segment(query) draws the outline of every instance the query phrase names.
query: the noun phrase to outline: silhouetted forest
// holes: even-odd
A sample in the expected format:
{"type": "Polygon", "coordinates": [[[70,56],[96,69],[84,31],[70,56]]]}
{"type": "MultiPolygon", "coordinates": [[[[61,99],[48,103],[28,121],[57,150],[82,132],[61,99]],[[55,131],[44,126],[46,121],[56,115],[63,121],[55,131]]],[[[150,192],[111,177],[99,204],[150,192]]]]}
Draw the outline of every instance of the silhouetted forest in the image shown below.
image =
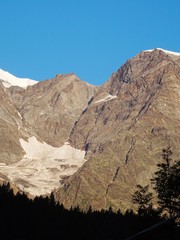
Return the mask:
{"type": "Polygon", "coordinates": [[[125,239],[144,239],[142,240],[151,239],[180,239],[178,229],[174,224],[173,221],[165,220],[165,223],[160,225],[157,227],[138,236],[131,238],[131,236],[164,220],[155,213],[149,214],[141,216],[136,214],[131,211],[127,211],[124,215],[121,212],[113,213],[110,208],[109,211],[92,211],[91,209],[86,213],[81,212],[78,208],[70,210],[63,209],[63,206],[55,203],[53,195],[49,197],[37,197],[32,200],[30,199],[24,194],[19,193],[15,195],[11,189],[9,184],[0,185],[0,239],[4,240],[9,239],[13,240],[48,239],[61,239],[65,240],[80,239],[102,240],[125,239]]]}

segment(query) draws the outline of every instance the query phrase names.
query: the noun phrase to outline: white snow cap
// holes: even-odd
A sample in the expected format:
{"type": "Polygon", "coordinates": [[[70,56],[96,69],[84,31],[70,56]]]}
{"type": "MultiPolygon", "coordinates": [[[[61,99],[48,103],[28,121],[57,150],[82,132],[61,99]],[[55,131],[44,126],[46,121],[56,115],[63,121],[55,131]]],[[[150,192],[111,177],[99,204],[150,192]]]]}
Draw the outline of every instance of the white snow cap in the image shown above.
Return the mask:
{"type": "MultiPolygon", "coordinates": [[[[176,56],[180,56],[180,53],[167,50],[160,48],[155,48],[162,51],[166,53],[167,54],[175,55],[176,56]]],[[[156,49],[152,49],[148,50],[143,51],[145,52],[150,52],[155,50],[156,49]]]]}
{"type": "Polygon", "coordinates": [[[96,101],[95,104],[97,103],[101,103],[106,102],[113,99],[117,98],[117,96],[115,95],[108,94],[107,96],[101,99],[96,101]]]}
{"type": "Polygon", "coordinates": [[[23,88],[27,88],[27,86],[36,84],[37,82],[38,84],[38,81],[32,80],[28,78],[19,78],[13,75],[8,72],[1,69],[0,70],[0,80],[2,80],[2,84],[3,82],[4,87],[8,88],[12,86],[18,86],[23,88]]]}

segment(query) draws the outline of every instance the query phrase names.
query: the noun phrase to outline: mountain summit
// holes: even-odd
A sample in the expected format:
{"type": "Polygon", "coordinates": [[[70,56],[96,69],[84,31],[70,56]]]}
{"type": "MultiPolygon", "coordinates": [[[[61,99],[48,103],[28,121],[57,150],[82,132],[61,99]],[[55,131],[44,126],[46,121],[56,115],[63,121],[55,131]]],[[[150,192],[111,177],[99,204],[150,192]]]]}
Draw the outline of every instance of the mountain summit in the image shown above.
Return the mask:
{"type": "Polygon", "coordinates": [[[149,184],[158,163],[161,159],[161,153],[162,149],[170,145],[174,153],[175,160],[179,156],[180,128],[180,110],[179,106],[180,96],[180,73],[179,56],[175,59],[166,52],[159,49],[151,51],[144,51],[128,61],[116,72],[111,77],[97,92],[86,110],[81,116],[70,135],[70,142],[74,147],[86,150],[86,156],[87,162],[82,166],[80,170],[66,181],[64,187],[57,192],[57,198],[67,207],[79,205],[87,210],[90,206],[95,209],[107,208],[111,207],[116,210],[120,208],[123,209],[131,208],[131,196],[134,191],[137,184],[145,185],[149,184]]]}
{"type": "Polygon", "coordinates": [[[86,211],[90,206],[94,209],[106,209],[110,207],[115,210],[120,208],[124,210],[131,207],[131,196],[137,184],[145,185],[149,184],[157,165],[161,160],[161,149],[171,145],[175,160],[179,156],[180,128],[180,110],[179,106],[180,96],[180,54],[160,49],[143,51],[120,67],[110,78],[106,83],[99,87],[93,86],[82,81],[74,74],[57,75],[55,78],[33,84],[27,88],[12,86],[8,88],[4,85],[4,80],[0,77],[3,81],[0,87],[1,92],[0,107],[1,155],[0,178],[14,183],[22,190],[34,195],[49,193],[54,190],[56,198],[68,208],[78,206],[86,211]]]}

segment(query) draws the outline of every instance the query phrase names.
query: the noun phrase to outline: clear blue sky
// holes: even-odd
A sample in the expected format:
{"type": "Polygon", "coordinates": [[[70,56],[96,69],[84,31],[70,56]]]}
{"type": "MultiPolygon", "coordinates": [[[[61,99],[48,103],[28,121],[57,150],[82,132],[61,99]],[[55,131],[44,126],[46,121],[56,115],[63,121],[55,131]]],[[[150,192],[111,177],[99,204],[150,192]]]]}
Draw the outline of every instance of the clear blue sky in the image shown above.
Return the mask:
{"type": "Polygon", "coordinates": [[[28,77],[35,80],[43,80],[54,77],[58,73],[66,73],[73,72],[83,80],[96,85],[101,84],[107,80],[113,72],[117,70],[126,60],[134,56],[143,50],[160,47],[172,51],[180,52],[180,0],[0,0],[0,68],[9,72],[19,77],[28,77]]]}

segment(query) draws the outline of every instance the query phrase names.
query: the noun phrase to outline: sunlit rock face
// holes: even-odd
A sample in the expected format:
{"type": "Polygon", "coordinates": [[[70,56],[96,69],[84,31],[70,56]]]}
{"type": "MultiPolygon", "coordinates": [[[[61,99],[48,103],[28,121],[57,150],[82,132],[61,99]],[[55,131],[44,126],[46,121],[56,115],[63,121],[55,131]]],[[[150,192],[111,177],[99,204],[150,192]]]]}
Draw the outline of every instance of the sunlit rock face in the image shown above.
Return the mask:
{"type": "Polygon", "coordinates": [[[161,161],[161,149],[171,145],[175,160],[179,157],[180,129],[180,68],[179,63],[180,55],[175,54],[159,49],[149,51],[144,51],[128,61],[116,72],[112,75],[108,82],[103,85],[95,95],[93,100],[86,110],[81,116],[70,135],[70,143],[76,148],[87,150],[86,158],[88,160],[77,173],[67,180],[65,185],[56,194],[58,199],[67,207],[79,205],[84,209],[88,209],[90,205],[95,209],[108,208],[119,209],[124,210],[132,207],[131,195],[134,191],[136,184],[150,184],[150,180],[153,176],[153,173],[156,169],[156,164],[161,161]]]}
{"type": "Polygon", "coordinates": [[[86,107],[93,96],[97,88],[80,80],[76,75],[72,74],[68,74],[64,75],[58,75],[53,79],[48,80],[40,82],[32,86],[30,86],[26,89],[18,88],[12,88],[8,89],[12,100],[15,104],[22,117],[33,129],[42,140],[53,146],[57,147],[63,145],[68,139],[71,131],[75,123],[79,118],[81,114],[86,107]]]}

